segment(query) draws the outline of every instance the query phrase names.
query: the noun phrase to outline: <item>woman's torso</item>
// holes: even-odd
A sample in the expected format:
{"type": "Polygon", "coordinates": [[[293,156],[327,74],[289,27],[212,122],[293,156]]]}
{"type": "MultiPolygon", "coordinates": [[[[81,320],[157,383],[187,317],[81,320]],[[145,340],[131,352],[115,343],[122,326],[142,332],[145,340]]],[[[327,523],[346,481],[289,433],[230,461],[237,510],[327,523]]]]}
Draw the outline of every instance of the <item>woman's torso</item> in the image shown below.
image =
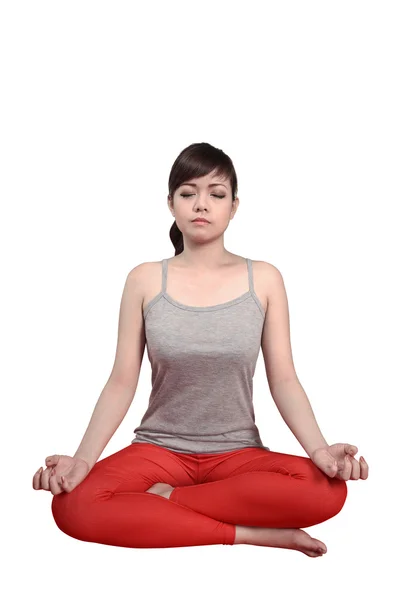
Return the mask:
{"type": "Polygon", "coordinates": [[[147,351],[152,369],[152,388],[147,409],[140,424],[135,430],[136,438],[131,442],[146,442],[184,453],[207,453],[228,451],[245,447],[264,447],[256,425],[252,397],[254,372],[260,348],[263,327],[267,310],[268,264],[232,255],[218,273],[194,273],[174,259],[165,259],[157,263],[146,263],[148,276],[142,289],[143,299],[142,305],[147,351]]]}

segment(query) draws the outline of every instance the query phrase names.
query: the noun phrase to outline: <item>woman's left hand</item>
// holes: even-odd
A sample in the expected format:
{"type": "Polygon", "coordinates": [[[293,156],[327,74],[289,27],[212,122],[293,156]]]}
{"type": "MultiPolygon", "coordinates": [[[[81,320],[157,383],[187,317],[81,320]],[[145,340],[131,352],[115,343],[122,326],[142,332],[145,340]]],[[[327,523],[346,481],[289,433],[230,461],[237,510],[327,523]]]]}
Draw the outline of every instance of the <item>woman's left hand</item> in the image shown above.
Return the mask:
{"type": "Polygon", "coordinates": [[[353,457],[358,451],[357,447],[350,444],[338,443],[328,446],[319,448],[312,453],[310,457],[314,464],[320,468],[320,470],[330,477],[335,477],[346,481],[350,479],[354,480],[361,479],[367,479],[369,470],[368,464],[362,456],[359,462],[353,457]]]}

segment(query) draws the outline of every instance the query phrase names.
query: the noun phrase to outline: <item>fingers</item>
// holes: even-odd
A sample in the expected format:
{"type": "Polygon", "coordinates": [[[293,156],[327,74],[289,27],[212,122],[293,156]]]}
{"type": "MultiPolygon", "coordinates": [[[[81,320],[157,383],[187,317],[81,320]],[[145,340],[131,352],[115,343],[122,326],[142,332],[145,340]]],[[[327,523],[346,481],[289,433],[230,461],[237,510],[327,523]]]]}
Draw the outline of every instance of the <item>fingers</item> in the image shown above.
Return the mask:
{"type": "Polygon", "coordinates": [[[37,490],[41,489],[40,481],[41,477],[41,474],[43,470],[43,467],[40,467],[34,475],[33,478],[32,483],[33,489],[37,490]]]}
{"type": "Polygon", "coordinates": [[[50,491],[50,486],[49,482],[52,470],[51,468],[47,468],[43,471],[43,467],[40,467],[34,475],[32,484],[34,489],[37,490],[41,489],[45,490],[50,491]]]}
{"type": "Polygon", "coordinates": [[[350,479],[354,480],[361,479],[367,479],[369,474],[369,467],[364,458],[361,456],[359,462],[355,458],[355,454],[359,453],[358,452],[358,448],[356,446],[349,444],[344,444],[345,458],[343,467],[340,472],[340,478],[346,480],[350,479]]]}
{"type": "Polygon", "coordinates": [[[49,485],[49,480],[50,476],[51,468],[47,468],[41,473],[40,482],[40,487],[41,489],[49,491],[50,490],[49,485]]]}
{"type": "Polygon", "coordinates": [[[341,472],[341,478],[346,481],[350,479],[351,474],[352,470],[352,464],[348,455],[346,454],[342,471],[341,472]]]}
{"type": "Polygon", "coordinates": [[[368,479],[369,469],[368,465],[363,457],[360,457],[360,461],[358,461],[353,457],[346,454],[343,469],[342,469],[339,477],[347,481],[349,479],[353,480],[364,479],[368,479]]]}
{"type": "Polygon", "coordinates": [[[367,463],[364,458],[364,457],[361,456],[360,459],[360,470],[361,468],[360,478],[365,480],[366,479],[368,478],[369,471],[369,467],[367,463]]]}
{"type": "Polygon", "coordinates": [[[35,490],[43,489],[45,490],[49,490],[48,483],[49,473],[50,469],[47,469],[43,471],[43,467],[40,467],[36,473],[34,474],[33,479],[32,485],[35,490]]]}
{"type": "Polygon", "coordinates": [[[53,495],[56,495],[61,493],[64,491],[57,479],[56,469],[54,468],[53,468],[50,473],[49,480],[49,484],[50,490],[53,495]]]}
{"type": "Polygon", "coordinates": [[[50,491],[54,494],[58,494],[64,491],[57,480],[55,471],[55,467],[59,461],[60,455],[52,455],[45,458],[46,468],[44,471],[41,466],[34,475],[32,482],[33,489],[37,490],[42,489],[48,491],[50,491]]]}
{"type": "Polygon", "coordinates": [[[352,480],[358,480],[360,477],[360,468],[361,470],[360,464],[357,459],[353,458],[348,455],[351,463],[351,469],[352,467],[350,478],[352,480]]]}

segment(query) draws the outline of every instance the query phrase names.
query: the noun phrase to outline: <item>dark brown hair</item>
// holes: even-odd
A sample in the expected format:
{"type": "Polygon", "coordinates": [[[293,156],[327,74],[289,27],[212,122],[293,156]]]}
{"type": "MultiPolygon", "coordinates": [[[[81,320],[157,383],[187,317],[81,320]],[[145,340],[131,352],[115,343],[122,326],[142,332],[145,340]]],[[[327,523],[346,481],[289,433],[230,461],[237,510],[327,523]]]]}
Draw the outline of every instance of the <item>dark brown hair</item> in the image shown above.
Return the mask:
{"type": "MultiPolygon", "coordinates": [[[[232,201],[233,203],[237,195],[237,176],[232,161],[229,156],[219,149],[207,143],[203,142],[192,144],[183,150],[176,159],[171,169],[168,184],[170,198],[172,199],[175,192],[185,181],[205,176],[215,170],[217,176],[227,177],[230,181],[232,192],[232,201]]],[[[182,253],[184,245],[182,233],[174,220],[169,233],[172,242],[175,248],[175,256],[182,253]]]]}

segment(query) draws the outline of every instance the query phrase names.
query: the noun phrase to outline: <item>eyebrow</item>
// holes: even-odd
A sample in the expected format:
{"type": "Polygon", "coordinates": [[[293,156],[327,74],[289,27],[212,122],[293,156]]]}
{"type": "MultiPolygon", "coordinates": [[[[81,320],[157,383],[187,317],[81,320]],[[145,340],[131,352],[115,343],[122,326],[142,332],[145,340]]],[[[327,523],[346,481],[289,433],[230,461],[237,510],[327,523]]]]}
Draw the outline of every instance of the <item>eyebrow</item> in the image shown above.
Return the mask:
{"type": "MultiPolygon", "coordinates": [[[[222,183],[213,183],[208,185],[209,189],[211,187],[219,186],[217,185],[221,185],[225,187],[227,187],[222,183]]],[[[190,183],[186,182],[185,182],[181,184],[181,186],[186,185],[192,186],[194,187],[198,187],[197,184],[190,183]]]]}

